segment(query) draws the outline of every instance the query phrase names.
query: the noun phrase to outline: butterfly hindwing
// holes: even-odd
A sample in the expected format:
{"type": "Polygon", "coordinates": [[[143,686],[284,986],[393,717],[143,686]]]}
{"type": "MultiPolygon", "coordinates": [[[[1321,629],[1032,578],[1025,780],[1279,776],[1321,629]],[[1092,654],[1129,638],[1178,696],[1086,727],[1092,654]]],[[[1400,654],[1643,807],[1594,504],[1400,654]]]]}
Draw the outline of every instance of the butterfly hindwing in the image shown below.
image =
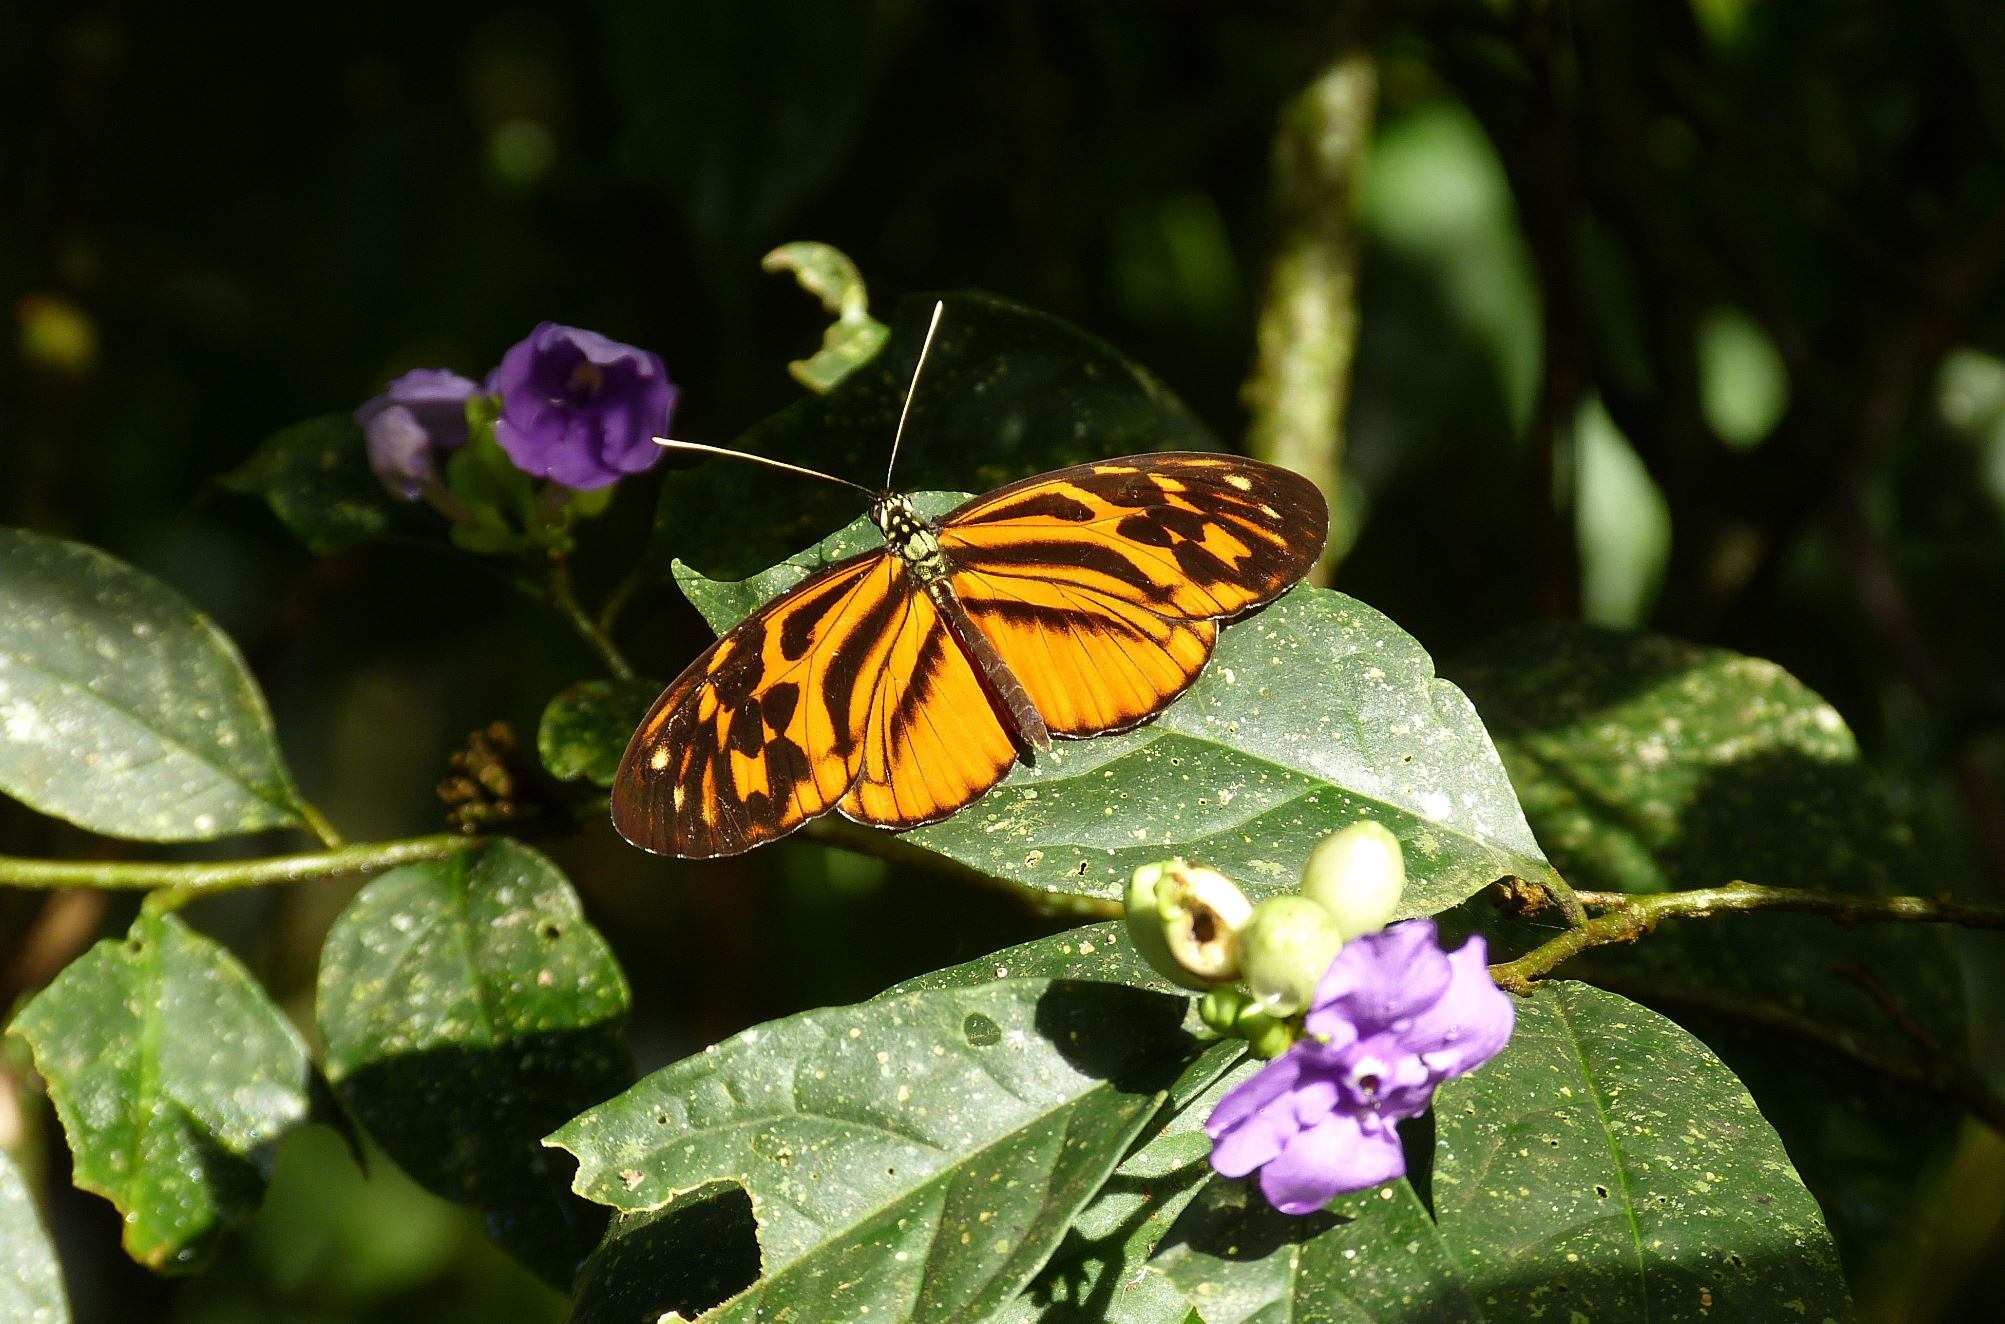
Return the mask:
{"type": "Polygon", "coordinates": [[[1082,736],[1129,728],[1155,715],[1195,680],[1211,654],[1218,622],[1268,602],[1302,577],[1320,553],[1326,533],[1328,509],[1314,485],[1289,471],[1236,457],[1191,453],[1167,453],[1103,461],[1039,476],[972,500],[941,519],[941,542],[954,567],[951,584],[970,616],[1018,676],[1054,734],[1082,736]]]}
{"type": "Polygon", "coordinates": [[[1265,604],[1301,578],[1321,554],[1327,510],[1314,486],[1288,470],[1222,455],[1169,453],[1104,461],[1027,479],[966,503],[938,522],[939,563],[886,547],[827,567],[745,618],[672,683],[636,731],[614,782],[613,818],[623,837],[651,851],[690,857],[734,854],[782,836],[832,809],[866,824],[900,829],[939,820],[972,802],[1003,779],[1020,750],[995,681],[1016,678],[1052,734],[1077,737],[1130,728],[1156,715],[1194,681],[1211,655],[1220,622],[1265,604]],[[960,602],[951,625],[920,579],[960,602]],[[971,630],[993,647],[986,677],[970,654],[990,651],[960,636],[971,630]]]}

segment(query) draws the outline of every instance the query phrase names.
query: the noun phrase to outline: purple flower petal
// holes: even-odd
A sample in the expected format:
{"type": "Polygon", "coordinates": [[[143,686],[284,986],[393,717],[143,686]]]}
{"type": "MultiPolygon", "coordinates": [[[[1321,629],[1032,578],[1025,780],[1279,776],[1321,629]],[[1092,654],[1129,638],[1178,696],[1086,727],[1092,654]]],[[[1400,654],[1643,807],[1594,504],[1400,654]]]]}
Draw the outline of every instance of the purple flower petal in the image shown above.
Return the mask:
{"type": "Polygon", "coordinates": [[[666,433],[677,395],[658,356],[587,330],[543,322],[507,352],[488,380],[488,389],[502,398],[495,438],[519,470],[578,490],[595,490],[652,467],[666,454],[652,440],[666,433]]]}
{"type": "Polygon", "coordinates": [[[1305,1024],[1310,1033],[1340,1045],[1355,1036],[1369,1035],[1394,1026],[1432,1005],[1448,987],[1452,975],[1445,956],[1439,948],[1432,920],[1410,920],[1355,939],[1344,945],[1321,980],[1305,1024]]]}
{"type": "Polygon", "coordinates": [[[416,369],[397,378],[353,413],[354,421],[364,429],[371,467],[392,493],[406,500],[417,500],[425,481],[436,472],[437,452],[463,445],[467,438],[466,401],[481,388],[475,382],[444,369],[416,369]]]}
{"type": "Polygon", "coordinates": [[[1389,1126],[1370,1127],[1357,1117],[1341,1113],[1312,1128],[1299,1132],[1275,1159],[1262,1166],[1260,1187],[1271,1205],[1282,1213],[1298,1215],[1316,1212],[1338,1194],[1364,1189],[1405,1174],[1404,1156],[1396,1130],[1389,1126]]]}
{"type": "Polygon", "coordinates": [[[1464,1074],[1497,1053],[1507,1042],[1514,1026],[1514,1008],[1509,996],[1497,987],[1487,971],[1487,945],[1481,936],[1472,936],[1461,948],[1447,957],[1453,975],[1449,987],[1434,1005],[1415,1019],[1406,1036],[1411,1050],[1421,1058],[1435,1081],[1464,1074]]]}

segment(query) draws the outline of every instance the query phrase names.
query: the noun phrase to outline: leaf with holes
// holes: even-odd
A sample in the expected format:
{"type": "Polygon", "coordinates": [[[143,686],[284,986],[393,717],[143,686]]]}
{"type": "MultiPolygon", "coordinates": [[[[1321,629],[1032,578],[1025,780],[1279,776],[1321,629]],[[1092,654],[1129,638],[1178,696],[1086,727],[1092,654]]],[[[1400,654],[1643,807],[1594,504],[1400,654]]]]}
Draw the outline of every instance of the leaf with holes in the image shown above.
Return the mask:
{"type": "Polygon", "coordinates": [[[603,1213],[568,1194],[568,1173],[539,1141],[553,1127],[629,1084],[633,1070],[622,1032],[629,1001],[624,977],[603,939],[585,920],[568,881],[540,854],[497,840],[473,852],[393,870],[365,887],[334,924],[323,949],[316,1004],[329,1078],[337,1094],[374,1138],[419,1182],[444,1197],[483,1208],[493,1238],[559,1286],[566,1286],[603,1229],[603,1213]]]}
{"type": "MultiPolygon", "coordinates": [[[[1642,892],[1710,886],[1738,877],[1770,885],[1858,893],[1933,891],[1935,869],[1867,767],[1843,718],[1823,699],[1772,662],[1658,636],[1625,635],[1581,627],[1541,626],[1512,632],[1479,650],[1456,669],[1485,711],[1531,821],[1570,881],[1579,887],[1642,892]]],[[[1898,1057],[1911,1051],[1906,1037],[1841,969],[1866,968],[1899,992],[1904,1005],[1945,1044],[1964,1039],[1963,984],[1950,932],[1933,925],[1838,926],[1817,918],[1773,913],[1729,916],[1713,924],[1665,924],[1645,942],[1596,950],[1567,967],[1635,994],[1700,1033],[1747,1083],[1827,1209],[1846,1254],[1869,1253],[1903,1224],[1917,1177],[1949,1143],[1957,1109],[1783,1034],[1761,1032],[1742,1012],[1751,998],[1844,1026],[1898,1057]],[[1899,1112],[1911,1124],[1867,1135],[1853,1119],[1899,1112]]]]}
{"type": "Polygon", "coordinates": [[[1189,1000],[1123,985],[1049,976],[1047,969],[1134,971],[1133,959],[1104,927],[1091,936],[1064,934],[898,988],[856,1006],[815,1011],[759,1027],[664,1070],[556,1132],[550,1142],[578,1155],[578,1191],[625,1213],[674,1212],[728,1184],[748,1193],[757,1218],[764,1277],[705,1319],[860,1316],[924,1320],[979,1318],[1004,1306],[1036,1273],[1160,1105],[1161,1094],[1199,1050],[1184,1027],[1189,1000]]]}
{"type": "Polygon", "coordinates": [[[40,811],[104,834],[150,840],[200,840],[302,823],[298,797],[284,768],[265,703],[233,645],[212,622],[166,585],[91,547],[17,529],[0,528],[0,789],[40,811]]]}
{"type": "Polygon", "coordinates": [[[18,1014],[9,1030],[27,1040],[68,1137],[77,1185],[105,1196],[123,1212],[125,1248],[133,1258],[163,1273],[198,1269],[222,1233],[251,1214],[262,1196],[279,1141],[308,1115],[310,1066],[301,1037],[239,962],[221,946],[189,929],[177,917],[143,911],[124,940],[102,940],[71,964],[18,1014]]]}
{"type": "Polygon", "coordinates": [[[71,1317],[61,1271],[53,1246],[38,1216],[32,1194],[7,1152],[0,1148],[0,1318],[18,1324],[68,1324],[71,1317]]]}
{"type": "MultiPolygon", "coordinates": [[[[1462,692],[1435,676],[1427,654],[1388,619],[1354,599],[1330,591],[1298,588],[1267,609],[1222,631],[1214,657],[1197,683],[1156,721],[1133,732],[1059,744],[1033,766],[1018,765],[995,791],[949,820],[907,833],[903,839],[988,874],[1043,891],[1115,899],[1136,866],[1178,854],[1224,870],[1256,897],[1295,888],[1308,852],[1323,836],[1362,817],[1376,818],[1401,836],[1409,875],[1404,914],[1428,914],[1455,905],[1503,875],[1551,876],[1483,726],[1462,692]]],[[[864,520],[746,582],[718,584],[678,564],[677,582],[719,632],[825,563],[882,543],[873,525],[864,520]]],[[[927,493],[918,504],[931,517],[958,502],[953,495],[927,493]]]]}
{"type": "Polygon", "coordinates": [[[1819,1211],[1745,1087],[1702,1044],[1667,1019],[1621,997],[1581,984],[1559,981],[1518,1002],[1515,1034],[1506,1049],[1475,1073],[1445,1083],[1437,1093],[1433,1201],[1440,1233],[1472,1294],[1492,1319],[1523,1319],[1542,1312],[1671,1321],[1842,1320],[1850,1311],[1835,1249],[1819,1211]]]}

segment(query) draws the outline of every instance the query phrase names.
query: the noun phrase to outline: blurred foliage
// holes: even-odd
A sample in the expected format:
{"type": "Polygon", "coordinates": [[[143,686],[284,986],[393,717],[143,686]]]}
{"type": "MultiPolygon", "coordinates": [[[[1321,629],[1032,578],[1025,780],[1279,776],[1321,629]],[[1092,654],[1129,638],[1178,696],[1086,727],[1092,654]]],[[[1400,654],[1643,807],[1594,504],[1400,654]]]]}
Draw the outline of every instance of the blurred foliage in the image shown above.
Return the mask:
{"type": "MultiPolygon", "coordinates": [[[[1379,62],[1382,103],[1362,195],[1365,248],[1336,581],[1444,656],[1536,616],[1642,626],[1775,660],[1843,712],[1918,835],[1924,873],[1902,886],[1997,897],[2005,871],[2005,538],[2005,19],[1994,2],[1590,5],[1543,0],[1417,0],[1390,6],[1043,1],[1005,6],[618,0],[243,12],[204,1],[189,6],[0,6],[0,309],[0,522],[94,543],[173,584],[236,638],[267,691],[303,792],[355,837],[432,830],[446,751],[496,718],[531,732],[549,696],[598,669],[544,607],[440,549],[390,541],[311,559],[263,507],[214,486],[278,428],[350,409],[408,366],[478,370],[541,318],[589,326],[660,353],[683,388],[678,433],[721,442],[801,397],[784,365],[813,351],[827,318],[757,259],[782,240],[822,238],[855,258],[881,311],[915,290],[983,288],[1068,319],[1144,363],[1220,439],[1234,438],[1266,243],[1273,120],[1357,19],[1379,62]]],[[[602,829],[549,846],[635,983],[632,1038],[644,1069],[769,1017],[845,1000],[1049,927],[1002,901],[802,843],[700,866],[647,860],[602,829]]],[[[454,1211],[376,1162],[365,1184],[327,1131],[285,1145],[265,1208],[204,1279],[164,1285],[120,1259],[113,1216],[52,1173],[46,1190],[79,1319],[314,1320],[530,1318],[544,1299],[454,1211]]],[[[297,1013],[326,928],[353,887],[227,897],[192,912],[297,1013]]],[[[0,996],[14,998],[132,915],[126,903],[22,905],[0,904],[0,996]]],[[[1953,1253],[1923,1225],[1876,1261],[1930,1287],[1933,1318],[1970,1308],[2005,1237],[1995,1216],[1953,1253]]],[[[626,614],[628,650],[645,674],[671,675],[708,635],[671,586],[646,584],[626,614]]],[[[593,601],[650,538],[651,493],[632,484],[576,568],[593,601]]],[[[1981,1067],[2005,1065],[1996,945],[1966,941],[1981,1067]]],[[[75,854],[81,833],[0,804],[0,851],[75,854]]],[[[784,525],[819,498],[776,478],[732,519],[784,525]]]]}

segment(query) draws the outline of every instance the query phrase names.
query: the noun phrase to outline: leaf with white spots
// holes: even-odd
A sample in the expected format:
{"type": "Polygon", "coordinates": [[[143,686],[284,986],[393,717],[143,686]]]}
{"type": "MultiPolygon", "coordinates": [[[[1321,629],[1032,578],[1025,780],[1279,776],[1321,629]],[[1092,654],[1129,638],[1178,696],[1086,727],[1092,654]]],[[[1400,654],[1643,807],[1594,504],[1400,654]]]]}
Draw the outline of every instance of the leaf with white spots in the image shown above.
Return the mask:
{"type": "MultiPolygon", "coordinates": [[[[1578,887],[1641,892],[1713,886],[1738,878],[1775,886],[1858,893],[1933,892],[1945,885],[1866,764],[1845,721],[1821,697],[1772,662],[1659,636],[1549,625],[1512,631],[1454,668],[1484,710],[1531,821],[1568,879],[1578,887]]],[[[1907,1221],[1916,1181],[1952,1140],[1958,1110],[1786,1035],[1760,1032],[1736,1012],[1750,996],[1846,1027],[1896,1056],[1911,1052],[1910,1040],[1840,968],[1856,965],[1875,972],[1944,1044],[1964,1040],[1963,985],[1952,934],[1942,925],[1839,926],[1817,917],[1768,913],[1662,926],[1643,943],[1598,949],[1567,968],[1638,995],[1699,1033],[1747,1084],[1827,1209],[1846,1255],[1870,1253],[1907,1221]],[[1855,1119],[1896,1111],[1912,1119],[1865,1142],[1855,1119]]]]}
{"type": "Polygon", "coordinates": [[[421,525],[410,516],[410,508],[393,499],[369,466],[363,429],[346,414],[334,414],[309,419],[283,429],[267,438],[248,459],[217,481],[227,490],[263,499],[280,522],[311,552],[326,556],[421,525]]]}
{"type": "MultiPolygon", "coordinates": [[[[904,840],[999,878],[1047,892],[1115,898],[1136,866],[1178,854],[1225,871],[1256,897],[1295,888],[1308,852],[1323,836],[1365,816],[1381,821],[1402,839],[1409,878],[1402,914],[1430,914],[1457,904],[1503,875],[1540,879],[1551,873],[1477,713],[1456,686],[1436,677],[1426,651],[1384,616],[1342,593],[1303,587],[1221,633],[1214,656],[1197,683],[1153,723],[1124,734],[1060,743],[1032,765],[1018,764],[995,791],[944,822],[911,831],[904,840]]],[[[790,561],[741,583],[717,583],[678,565],[676,574],[685,593],[720,631],[824,563],[882,543],[873,525],[864,519],[790,561]]],[[[955,499],[929,494],[922,509],[937,514],[955,499]]]]}
{"type": "Polygon", "coordinates": [[[279,1141],[308,1115],[310,1066],[301,1037],[241,964],[221,946],[187,928],[177,917],[143,911],[124,939],[99,941],[20,1011],[9,1028],[28,1042],[70,1142],[76,1185],[108,1197],[125,1216],[124,1245],[134,1259],[162,1273],[198,1269],[222,1233],[251,1214],[262,1196],[279,1141]]]}
{"type": "Polygon", "coordinates": [[[893,990],[856,1006],[815,1011],[761,1026],[654,1074],[618,1098],[577,1118],[550,1139],[579,1157],[578,1191],[623,1212],[676,1212],[729,1184],[751,1196],[763,1258],[763,1277],[704,1319],[772,1318],[980,1319],[1005,1305],[1034,1276],[1160,1106],[1162,1093],[1200,1049],[1184,1028],[1190,1001],[1119,984],[1049,977],[1044,969],[1129,971],[1134,960],[1104,927],[1044,940],[893,990]]]}
{"type": "Polygon", "coordinates": [[[0,1149],[0,1318],[18,1324],[68,1324],[71,1317],[61,1271],[54,1248],[36,1212],[34,1200],[25,1181],[4,1149],[0,1149]]]}
{"type": "Polygon", "coordinates": [[[1673,1324],[1677,1321],[1837,1321],[1850,1309],[1830,1234],[1777,1137],[1741,1083],[1700,1042],[1657,1013],[1589,985],[1557,981],[1518,1001],[1514,1037],[1502,1053],[1468,1076],[1445,1083],[1437,1093],[1433,1201],[1440,1232],[1473,1295],[1493,1319],[1567,1318],[1572,1315],[1673,1324]]]}
{"type": "Polygon", "coordinates": [[[567,1166],[539,1143],[552,1128],[631,1083],[633,1071],[622,1031],[630,1001],[623,973],[562,875],[541,855],[507,841],[492,841],[478,850],[394,870],[369,883],[335,922],[323,949],[316,1003],[329,1080],[343,1103],[401,1167],[437,1195],[482,1207],[493,1238],[555,1283],[565,1287],[604,1227],[604,1213],[569,1194],[567,1166]]]}
{"type": "Polygon", "coordinates": [[[91,547],[26,531],[0,527],[0,789],[39,811],[109,835],[149,840],[200,840],[302,823],[298,799],[279,752],[267,708],[236,649],[212,622],[166,585],[91,547]]]}
{"type": "MultiPolygon", "coordinates": [[[[1438,1230],[1405,1180],[1339,1197],[1323,1210],[1307,1216],[1282,1215],[1269,1207],[1252,1182],[1212,1179],[1170,1233],[1151,1268],[1176,1285],[1205,1324],[1370,1324],[1397,1319],[1402,1324],[1472,1324],[1485,1318],[1438,1230]]],[[[1499,1313],[1499,1320],[1533,1317],[1499,1313]]]]}

